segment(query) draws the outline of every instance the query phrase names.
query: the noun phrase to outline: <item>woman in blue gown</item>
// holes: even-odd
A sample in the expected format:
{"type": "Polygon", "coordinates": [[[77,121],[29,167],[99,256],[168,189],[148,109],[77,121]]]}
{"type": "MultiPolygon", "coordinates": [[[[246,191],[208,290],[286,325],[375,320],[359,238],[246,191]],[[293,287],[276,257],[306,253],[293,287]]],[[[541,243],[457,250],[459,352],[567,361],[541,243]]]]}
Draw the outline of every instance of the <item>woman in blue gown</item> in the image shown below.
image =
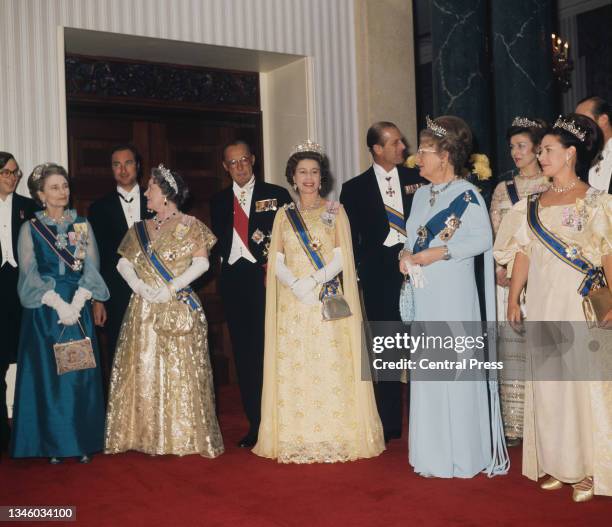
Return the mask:
{"type": "MultiPolygon", "coordinates": [[[[471,150],[473,136],[466,123],[457,117],[443,116],[432,121],[427,117],[428,127],[421,132],[417,160],[421,175],[432,183],[419,189],[415,194],[410,216],[406,224],[407,238],[400,262],[400,272],[411,274],[414,285],[414,321],[426,322],[481,321],[480,303],[476,283],[474,263],[476,256],[484,254],[486,305],[487,320],[495,321],[492,245],[492,231],[486,206],[476,187],[462,178],[461,174],[471,150]],[[438,227],[432,219],[439,214],[438,227]]],[[[451,477],[470,478],[483,471],[490,475],[507,471],[505,449],[495,382],[488,386],[484,376],[477,380],[417,380],[411,373],[409,431],[409,462],[418,474],[428,477],[451,477]],[[489,408],[490,403],[493,410],[491,419],[489,408]]],[[[428,379],[448,378],[437,372],[428,375],[428,379]]],[[[435,361],[438,350],[422,357],[435,361]]],[[[431,332],[440,329],[435,325],[427,324],[431,332]]],[[[454,328],[453,335],[462,336],[461,331],[454,328]]]]}
{"type": "Polygon", "coordinates": [[[18,355],[11,453],[13,457],[49,457],[51,463],[59,463],[65,457],[76,457],[83,463],[90,461],[90,454],[103,450],[104,428],[104,403],[97,345],[89,299],[104,301],[109,298],[108,290],[98,271],[98,253],[93,233],[88,222],[73,210],[66,209],[69,199],[69,179],[66,170],[58,165],[47,163],[35,168],[28,181],[30,192],[44,210],[35,214],[36,218],[24,224],[20,230],[18,248],[20,262],[18,288],[19,297],[24,308],[18,355]],[[58,374],[53,347],[55,343],[84,338],[81,327],[92,342],[97,367],[58,374]]]}

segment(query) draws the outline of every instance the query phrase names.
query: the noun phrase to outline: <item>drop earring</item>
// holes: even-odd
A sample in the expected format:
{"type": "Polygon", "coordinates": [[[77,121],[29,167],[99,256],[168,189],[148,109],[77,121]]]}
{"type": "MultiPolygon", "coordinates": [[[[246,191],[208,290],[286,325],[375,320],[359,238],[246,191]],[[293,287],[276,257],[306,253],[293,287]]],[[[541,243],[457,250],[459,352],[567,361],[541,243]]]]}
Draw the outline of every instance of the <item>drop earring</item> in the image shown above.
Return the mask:
{"type": "Polygon", "coordinates": [[[164,206],[167,206],[168,202],[167,203],[167,198],[164,198],[164,206]]]}
{"type": "Polygon", "coordinates": [[[297,184],[293,184],[293,188],[296,193],[298,189],[297,184]]]}

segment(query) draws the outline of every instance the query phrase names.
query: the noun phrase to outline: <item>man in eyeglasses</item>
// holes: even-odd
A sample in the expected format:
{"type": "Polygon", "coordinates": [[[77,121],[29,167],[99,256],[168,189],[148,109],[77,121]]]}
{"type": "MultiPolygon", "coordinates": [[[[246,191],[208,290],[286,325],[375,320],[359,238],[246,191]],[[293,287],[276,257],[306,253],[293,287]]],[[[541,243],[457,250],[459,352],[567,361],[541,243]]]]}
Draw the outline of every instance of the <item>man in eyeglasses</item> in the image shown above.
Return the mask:
{"type": "Polygon", "coordinates": [[[144,193],[138,182],[140,174],[140,155],[132,144],[117,145],[111,152],[111,167],[116,185],[114,190],[91,205],[89,211],[89,220],[94,232],[99,249],[101,274],[110,291],[110,299],[104,303],[94,302],[93,309],[95,325],[104,326],[108,344],[102,355],[106,391],[108,388],[109,374],[123,317],[131,296],[131,290],[116,269],[119,258],[117,250],[127,231],[134,223],[148,218],[144,193]]]}
{"type": "Polygon", "coordinates": [[[21,226],[32,217],[37,208],[33,200],[16,194],[15,190],[22,174],[13,155],[7,152],[0,152],[0,289],[1,293],[0,306],[0,333],[2,337],[0,345],[0,453],[7,449],[10,438],[6,400],[7,387],[5,378],[9,365],[16,361],[22,309],[17,292],[19,258],[17,248],[18,237],[21,226]]]}
{"type": "Polygon", "coordinates": [[[219,240],[213,251],[221,260],[220,290],[230,334],[243,407],[249,422],[249,432],[237,444],[243,448],[255,446],[259,427],[263,369],[265,303],[265,268],[267,261],[267,253],[273,222],[277,209],[292,201],[287,190],[279,186],[257,181],[253,172],[255,158],[249,145],[240,139],[226,145],[223,149],[223,166],[232,179],[232,185],[215,195],[211,201],[212,230],[219,240]]]}

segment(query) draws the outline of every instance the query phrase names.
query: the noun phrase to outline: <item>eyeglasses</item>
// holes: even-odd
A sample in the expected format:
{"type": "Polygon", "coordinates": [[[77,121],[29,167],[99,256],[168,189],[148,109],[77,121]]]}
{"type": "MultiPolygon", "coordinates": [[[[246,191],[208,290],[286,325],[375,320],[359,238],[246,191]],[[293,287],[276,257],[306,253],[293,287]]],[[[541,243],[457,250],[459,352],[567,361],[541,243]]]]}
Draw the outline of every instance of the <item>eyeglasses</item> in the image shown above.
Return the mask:
{"type": "Polygon", "coordinates": [[[419,147],[416,152],[416,155],[422,155],[425,153],[437,153],[437,150],[429,148],[425,148],[419,147]]]}
{"type": "Polygon", "coordinates": [[[233,159],[226,162],[227,165],[231,168],[235,168],[239,165],[250,164],[251,160],[251,158],[246,156],[244,156],[239,159],[233,159]]]}
{"type": "Polygon", "coordinates": [[[12,170],[6,169],[0,170],[0,176],[7,178],[11,177],[11,176],[16,178],[17,179],[18,179],[22,177],[22,173],[20,169],[18,167],[17,169],[10,171],[12,170]]]}

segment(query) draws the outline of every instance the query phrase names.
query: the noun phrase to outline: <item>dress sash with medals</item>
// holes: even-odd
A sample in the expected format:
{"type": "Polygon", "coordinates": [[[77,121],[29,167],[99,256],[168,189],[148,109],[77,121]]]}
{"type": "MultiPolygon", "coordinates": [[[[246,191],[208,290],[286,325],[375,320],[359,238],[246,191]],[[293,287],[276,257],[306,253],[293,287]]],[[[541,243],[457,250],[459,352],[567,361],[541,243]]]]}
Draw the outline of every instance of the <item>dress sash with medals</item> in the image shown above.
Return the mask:
{"type": "MultiPolygon", "coordinates": [[[[144,221],[135,222],[134,226],[138,241],[143,252],[146,255],[149,262],[168,286],[174,277],[174,275],[164,264],[152,246],[144,221]]],[[[199,300],[190,285],[176,292],[177,299],[187,304],[192,311],[200,311],[202,308],[199,300]]]]}
{"type": "Polygon", "coordinates": [[[539,217],[539,194],[534,194],[529,197],[527,213],[528,224],[531,230],[541,243],[563,262],[585,275],[585,277],[578,288],[578,292],[582,297],[586,297],[592,290],[602,288],[605,284],[605,280],[602,268],[596,267],[589,261],[581,255],[579,246],[571,245],[563,241],[544,226],[539,217]]]}
{"type": "MultiPolygon", "coordinates": [[[[297,207],[292,203],[286,207],[286,214],[290,224],[299,242],[307,257],[317,271],[324,267],[325,263],[320,250],[320,241],[312,237],[297,207]]],[[[319,297],[320,300],[327,296],[333,296],[338,294],[340,283],[337,276],[323,285],[319,297]]]]}
{"type": "Polygon", "coordinates": [[[417,231],[417,239],[413,248],[413,253],[415,254],[428,248],[431,243],[438,235],[442,241],[446,241],[450,240],[456,231],[461,225],[461,218],[470,203],[480,205],[472,189],[462,193],[453,200],[446,209],[439,212],[430,219],[426,225],[420,227],[417,231]]]}
{"type": "Polygon", "coordinates": [[[76,237],[74,254],[68,250],[68,241],[71,233],[63,234],[56,234],[43,222],[37,218],[33,218],[30,222],[35,231],[39,234],[52,250],[69,268],[75,272],[81,271],[86,254],[87,238],[87,224],[84,222],[77,222],[73,223],[74,235],[76,237]]]}

